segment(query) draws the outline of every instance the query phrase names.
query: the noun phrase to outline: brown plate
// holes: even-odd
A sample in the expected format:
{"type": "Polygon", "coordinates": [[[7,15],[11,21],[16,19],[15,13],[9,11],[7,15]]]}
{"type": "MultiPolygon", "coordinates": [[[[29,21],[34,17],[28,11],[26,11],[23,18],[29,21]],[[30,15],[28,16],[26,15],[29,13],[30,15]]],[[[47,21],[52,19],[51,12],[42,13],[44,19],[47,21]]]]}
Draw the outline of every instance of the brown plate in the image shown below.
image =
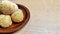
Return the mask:
{"type": "Polygon", "coordinates": [[[22,9],[25,17],[24,17],[23,21],[18,24],[14,24],[14,23],[9,27],[8,28],[4,28],[0,27],[0,33],[11,33],[16,31],[22,28],[28,21],[30,17],[30,13],[28,9],[24,6],[20,4],[17,4],[20,10],[21,9],[22,9]]]}

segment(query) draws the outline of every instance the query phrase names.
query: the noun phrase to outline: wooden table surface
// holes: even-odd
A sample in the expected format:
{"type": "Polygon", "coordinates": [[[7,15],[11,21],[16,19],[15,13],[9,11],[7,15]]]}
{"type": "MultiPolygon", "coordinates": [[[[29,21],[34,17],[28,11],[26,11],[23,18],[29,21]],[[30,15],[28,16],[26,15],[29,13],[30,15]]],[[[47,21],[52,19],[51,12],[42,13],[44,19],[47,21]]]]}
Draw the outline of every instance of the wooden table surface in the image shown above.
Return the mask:
{"type": "Polygon", "coordinates": [[[12,34],[60,34],[60,0],[11,0],[12,2],[19,3],[27,7],[30,11],[31,16],[30,19],[28,23],[25,27],[18,31],[12,34]]]}

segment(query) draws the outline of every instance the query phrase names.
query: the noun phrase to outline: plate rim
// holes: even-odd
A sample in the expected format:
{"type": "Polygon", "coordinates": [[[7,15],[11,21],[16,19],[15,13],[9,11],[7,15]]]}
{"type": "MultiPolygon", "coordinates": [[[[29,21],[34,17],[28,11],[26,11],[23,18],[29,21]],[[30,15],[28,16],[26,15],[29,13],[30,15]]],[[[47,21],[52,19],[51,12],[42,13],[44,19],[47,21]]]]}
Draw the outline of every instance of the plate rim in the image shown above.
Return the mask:
{"type": "Polygon", "coordinates": [[[23,7],[26,11],[27,15],[26,19],[23,24],[14,30],[6,32],[0,32],[1,33],[13,33],[21,29],[26,25],[30,18],[30,12],[28,8],[21,4],[16,4],[23,7]]]}

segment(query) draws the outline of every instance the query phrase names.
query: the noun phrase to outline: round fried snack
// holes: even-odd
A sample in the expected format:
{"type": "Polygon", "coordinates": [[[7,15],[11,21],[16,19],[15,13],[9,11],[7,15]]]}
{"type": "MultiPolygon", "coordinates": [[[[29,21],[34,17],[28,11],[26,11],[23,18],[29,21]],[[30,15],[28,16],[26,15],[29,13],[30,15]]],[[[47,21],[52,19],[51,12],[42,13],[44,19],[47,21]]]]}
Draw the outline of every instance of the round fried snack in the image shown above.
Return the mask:
{"type": "Polygon", "coordinates": [[[21,22],[23,20],[24,16],[22,10],[19,9],[18,11],[14,12],[11,16],[12,20],[17,23],[17,22],[21,22]]]}
{"type": "Polygon", "coordinates": [[[18,10],[18,6],[14,3],[9,1],[2,1],[0,4],[0,11],[4,14],[11,14],[15,11],[18,10]]]}
{"type": "Polygon", "coordinates": [[[10,16],[8,15],[0,15],[0,24],[3,28],[8,27],[11,25],[12,25],[12,21],[10,16]]]}

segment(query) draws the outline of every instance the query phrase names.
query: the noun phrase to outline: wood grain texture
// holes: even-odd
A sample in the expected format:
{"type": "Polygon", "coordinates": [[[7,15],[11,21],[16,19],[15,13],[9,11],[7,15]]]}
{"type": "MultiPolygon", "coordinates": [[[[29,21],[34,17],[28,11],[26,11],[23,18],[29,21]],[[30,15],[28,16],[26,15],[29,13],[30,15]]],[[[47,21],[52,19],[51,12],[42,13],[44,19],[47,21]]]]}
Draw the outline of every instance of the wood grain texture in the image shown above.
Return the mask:
{"type": "Polygon", "coordinates": [[[17,32],[13,33],[14,34],[60,34],[60,0],[18,0],[14,1],[16,0],[10,0],[13,2],[19,3],[25,6],[30,10],[31,16],[31,17],[27,25],[22,29],[17,32]]]}

